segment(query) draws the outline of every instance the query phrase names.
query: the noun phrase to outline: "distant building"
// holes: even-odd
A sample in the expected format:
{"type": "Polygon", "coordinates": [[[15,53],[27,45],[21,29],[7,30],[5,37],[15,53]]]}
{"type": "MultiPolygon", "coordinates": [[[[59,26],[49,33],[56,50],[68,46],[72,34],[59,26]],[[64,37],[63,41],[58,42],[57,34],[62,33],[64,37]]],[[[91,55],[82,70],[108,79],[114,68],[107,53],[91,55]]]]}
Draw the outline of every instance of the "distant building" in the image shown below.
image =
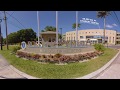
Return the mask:
{"type": "Polygon", "coordinates": [[[40,35],[43,41],[46,42],[52,42],[56,41],[56,32],[51,31],[47,31],[45,32],[41,32],[40,35]]]}
{"type": "Polygon", "coordinates": [[[116,44],[120,44],[120,32],[117,32],[116,39],[116,44]]]}
{"type": "MultiPolygon", "coordinates": [[[[93,43],[91,44],[98,43],[102,43],[104,40],[104,30],[102,29],[87,29],[85,30],[78,30],[78,41],[85,43],[93,43]]],[[[117,32],[114,30],[105,30],[105,42],[109,44],[114,44],[115,46],[116,42],[116,38],[117,32]]],[[[70,32],[66,32],[66,41],[72,40],[76,40],[76,31],[68,31],[70,32]]]]}

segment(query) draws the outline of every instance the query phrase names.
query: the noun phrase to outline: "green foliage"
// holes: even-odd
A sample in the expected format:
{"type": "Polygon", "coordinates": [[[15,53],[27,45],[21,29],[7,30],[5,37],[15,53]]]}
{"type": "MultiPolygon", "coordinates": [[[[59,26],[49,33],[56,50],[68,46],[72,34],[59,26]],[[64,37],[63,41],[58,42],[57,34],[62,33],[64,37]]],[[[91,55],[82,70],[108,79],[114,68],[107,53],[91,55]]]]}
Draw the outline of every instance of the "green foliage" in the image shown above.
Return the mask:
{"type": "MultiPolygon", "coordinates": [[[[32,41],[36,39],[36,32],[32,31],[34,30],[30,28],[31,29],[23,29],[16,32],[10,33],[8,36],[8,43],[11,44],[19,43],[23,41],[28,42],[28,41],[32,41]]],[[[4,44],[6,40],[7,39],[4,39],[4,44]]]]}
{"type": "Polygon", "coordinates": [[[11,50],[11,48],[14,46],[10,46],[10,49],[8,50],[7,51],[5,45],[3,48],[3,51],[0,50],[0,54],[6,58],[9,63],[21,71],[33,76],[44,79],[71,79],[80,77],[91,73],[97,70],[103,66],[115,56],[118,51],[119,50],[108,48],[105,49],[104,55],[101,55],[100,57],[93,59],[88,62],[78,63],[72,63],[65,65],[61,65],[49,64],[45,64],[39,63],[33,60],[25,60],[21,58],[16,57],[15,55],[11,55],[9,54],[11,50]]]}
{"type": "Polygon", "coordinates": [[[14,46],[11,51],[11,53],[15,54],[17,51],[18,50],[22,49],[21,48],[20,46],[14,46]]]}
{"type": "Polygon", "coordinates": [[[104,52],[105,48],[102,44],[96,44],[95,43],[94,48],[98,51],[104,52]]]}
{"type": "MultiPolygon", "coordinates": [[[[73,23],[72,26],[73,29],[77,28],[76,27],[76,23],[73,23]]],[[[80,28],[80,25],[82,24],[78,23],[78,28],[80,28]]]]}
{"type": "Polygon", "coordinates": [[[45,30],[42,31],[56,31],[56,27],[52,26],[47,26],[46,25],[45,30]]]}
{"type": "Polygon", "coordinates": [[[103,17],[106,18],[104,17],[110,15],[110,11],[97,11],[97,17],[100,18],[98,17],[103,18],[103,17]]]}

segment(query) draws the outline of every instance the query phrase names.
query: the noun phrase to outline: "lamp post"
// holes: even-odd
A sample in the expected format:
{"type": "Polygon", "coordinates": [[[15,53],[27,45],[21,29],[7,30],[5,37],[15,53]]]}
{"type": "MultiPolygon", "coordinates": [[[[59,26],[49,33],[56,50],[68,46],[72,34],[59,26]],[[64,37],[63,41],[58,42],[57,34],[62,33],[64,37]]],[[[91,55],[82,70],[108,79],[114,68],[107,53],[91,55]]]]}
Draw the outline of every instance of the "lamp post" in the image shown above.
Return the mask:
{"type": "Polygon", "coordinates": [[[0,19],[0,37],[1,47],[1,51],[2,49],[2,38],[1,29],[1,25],[2,19],[0,19]]]}

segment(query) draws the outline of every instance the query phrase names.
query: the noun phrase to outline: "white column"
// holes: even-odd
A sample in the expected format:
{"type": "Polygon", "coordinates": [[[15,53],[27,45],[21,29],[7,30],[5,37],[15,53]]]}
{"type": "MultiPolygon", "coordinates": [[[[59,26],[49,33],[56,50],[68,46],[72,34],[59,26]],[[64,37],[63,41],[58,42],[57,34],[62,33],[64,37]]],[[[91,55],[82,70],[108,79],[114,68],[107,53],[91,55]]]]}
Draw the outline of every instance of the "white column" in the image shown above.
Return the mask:
{"type": "Polygon", "coordinates": [[[40,44],[39,39],[40,35],[40,31],[39,22],[40,24],[39,19],[39,11],[37,11],[37,17],[38,29],[38,47],[40,44]]]}
{"type": "Polygon", "coordinates": [[[78,28],[77,30],[78,26],[78,11],[76,11],[76,48],[77,46],[78,42],[77,44],[78,38],[78,28]]]}
{"type": "Polygon", "coordinates": [[[56,47],[58,47],[58,11],[56,11],[56,47]]]}

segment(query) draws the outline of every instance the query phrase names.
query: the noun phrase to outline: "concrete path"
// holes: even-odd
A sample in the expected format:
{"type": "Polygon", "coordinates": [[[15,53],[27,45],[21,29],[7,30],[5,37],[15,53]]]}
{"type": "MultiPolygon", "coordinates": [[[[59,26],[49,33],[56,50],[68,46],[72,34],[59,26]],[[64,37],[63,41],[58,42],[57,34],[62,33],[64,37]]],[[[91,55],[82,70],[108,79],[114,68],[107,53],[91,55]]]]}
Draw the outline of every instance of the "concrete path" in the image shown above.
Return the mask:
{"type": "Polygon", "coordinates": [[[117,57],[107,69],[101,73],[96,77],[93,79],[120,79],[120,52],[117,57]]]}
{"type": "Polygon", "coordinates": [[[0,55],[0,79],[38,79],[34,77],[33,77],[22,72],[18,70],[14,67],[8,63],[2,55],[0,55]]]}

